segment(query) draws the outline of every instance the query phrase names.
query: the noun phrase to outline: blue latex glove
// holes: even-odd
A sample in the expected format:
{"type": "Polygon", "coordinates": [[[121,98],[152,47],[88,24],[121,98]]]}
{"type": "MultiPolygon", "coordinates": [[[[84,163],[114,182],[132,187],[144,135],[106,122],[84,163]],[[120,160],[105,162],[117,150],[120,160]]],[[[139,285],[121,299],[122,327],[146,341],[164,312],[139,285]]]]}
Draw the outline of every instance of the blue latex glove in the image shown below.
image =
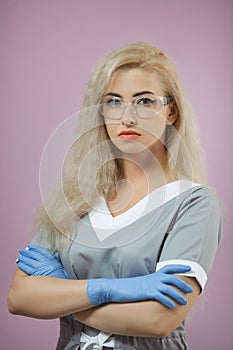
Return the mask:
{"type": "Polygon", "coordinates": [[[44,248],[34,245],[29,245],[27,248],[19,250],[20,254],[16,262],[19,268],[26,273],[30,275],[39,276],[49,276],[58,278],[69,279],[69,277],[64,268],[61,262],[60,257],[58,253],[52,254],[48,249],[44,248]]]}
{"type": "Polygon", "coordinates": [[[191,287],[181,279],[173,275],[177,273],[184,273],[191,270],[190,266],[173,264],[164,267],[157,272],[152,273],[148,275],[128,278],[107,278],[89,279],[87,286],[87,295],[91,303],[96,306],[104,303],[115,302],[123,303],[124,302],[130,302],[146,300],[156,300],[168,308],[175,308],[175,303],[166,297],[167,296],[183,306],[187,303],[186,299],[176,290],[171,286],[174,286],[186,293],[190,293],[193,291],[191,287]]]}

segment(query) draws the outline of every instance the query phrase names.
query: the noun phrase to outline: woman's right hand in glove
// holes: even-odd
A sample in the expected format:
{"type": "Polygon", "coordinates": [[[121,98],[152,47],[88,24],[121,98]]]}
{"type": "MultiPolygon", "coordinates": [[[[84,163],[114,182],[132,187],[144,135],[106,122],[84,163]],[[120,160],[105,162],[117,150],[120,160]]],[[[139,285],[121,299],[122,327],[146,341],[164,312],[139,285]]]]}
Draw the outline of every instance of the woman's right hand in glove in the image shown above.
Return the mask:
{"type": "Polygon", "coordinates": [[[174,287],[185,293],[190,293],[193,291],[191,286],[190,286],[174,274],[189,272],[191,270],[190,266],[185,265],[171,264],[173,265],[168,265],[162,268],[158,271],[147,275],[137,277],[125,278],[105,278],[89,279],[87,286],[87,295],[91,303],[96,306],[106,303],[115,302],[121,303],[148,300],[156,300],[168,308],[174,308],[175,304],[171,299],[180,304],[185,306],[187,302],[183,295],[177,291],[174,287]]]}

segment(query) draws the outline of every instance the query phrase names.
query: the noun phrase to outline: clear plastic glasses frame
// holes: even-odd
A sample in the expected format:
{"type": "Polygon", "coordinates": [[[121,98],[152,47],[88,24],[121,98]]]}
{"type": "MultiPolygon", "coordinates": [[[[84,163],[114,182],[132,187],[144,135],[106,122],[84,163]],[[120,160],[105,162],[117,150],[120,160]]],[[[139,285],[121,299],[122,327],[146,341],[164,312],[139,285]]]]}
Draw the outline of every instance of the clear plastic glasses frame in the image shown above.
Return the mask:
{"type": "Polygon", "coordinates": [[[174,101],[174,98],[170,96],[169,97],[161,96],[157,96],[151,95],[149,96],[141,96],[135,99],[130,103],[122,101],[122,99],[114,96],[108,97],[108,99],[104,99],[100,106],[100,113],[104,118],[116,120],[121,119],[124,112],[128,106],[134,114],[139,118],[144,119],[150,118],[154,115],[160,112],[167,105],[174,101]]]}

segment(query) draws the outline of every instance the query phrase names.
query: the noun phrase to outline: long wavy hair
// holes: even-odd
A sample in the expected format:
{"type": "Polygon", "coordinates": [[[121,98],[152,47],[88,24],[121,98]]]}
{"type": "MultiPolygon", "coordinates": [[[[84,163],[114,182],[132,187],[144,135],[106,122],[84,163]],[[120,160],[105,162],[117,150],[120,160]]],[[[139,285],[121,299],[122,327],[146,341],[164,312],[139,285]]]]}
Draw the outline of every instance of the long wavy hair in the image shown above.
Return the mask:
{"type": "Polygon", "coordinates": [[[206,183],[198,134],[194,114],[185,96],[175,69],[169,58],[157,48],[147,43],[141,42],[134,42],[108,54],[95,68],[87,85],[76,131],[77,137],[71,148],[63,169],[62,188],[59,184],[38,209],[36,215],[34,229],[35,235],[43,232],[50,245],[52,250],[61,250],[76,236],[77,221],[91,211],[100,196],[108,198],[115,192],[118,181],[124,177],[124,171],[121,160],[115,156],[102,117],[98,112],[98,108],[91,108],[100,104],[105,91],[112,76],[117,70],[136,68],[148,71],[156,75],[165,94],[173,97],[178,109],[179,115],[172,128],[168,126],[166,138],[167,158],[167,165],[170,173],[174,179],[185,178],[201,183],[206,183]]]}

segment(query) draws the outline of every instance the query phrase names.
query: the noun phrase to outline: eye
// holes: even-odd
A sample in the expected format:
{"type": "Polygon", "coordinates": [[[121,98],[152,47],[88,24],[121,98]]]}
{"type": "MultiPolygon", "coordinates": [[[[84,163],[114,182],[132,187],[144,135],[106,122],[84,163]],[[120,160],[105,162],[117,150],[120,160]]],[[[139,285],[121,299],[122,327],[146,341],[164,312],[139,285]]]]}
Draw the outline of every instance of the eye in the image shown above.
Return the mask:
{"type": "Polygon", "coordinates": [[[112,107],[118,107],[122,105],[122,103],[120,99],[115,97],[111,97],[113,98],[110,98],[103,102],[106,103],[107,106],[112,107]]]}
{"type": "Polygon", "coordinates": [[[137,105],[141,105],[147,107],[152,107],[155,103],[156,105],[156,100],[154,99],[152,99],[148,97],[143,97],[141,98],[140,98],[136,101],[135,101],[137,105]]]}

